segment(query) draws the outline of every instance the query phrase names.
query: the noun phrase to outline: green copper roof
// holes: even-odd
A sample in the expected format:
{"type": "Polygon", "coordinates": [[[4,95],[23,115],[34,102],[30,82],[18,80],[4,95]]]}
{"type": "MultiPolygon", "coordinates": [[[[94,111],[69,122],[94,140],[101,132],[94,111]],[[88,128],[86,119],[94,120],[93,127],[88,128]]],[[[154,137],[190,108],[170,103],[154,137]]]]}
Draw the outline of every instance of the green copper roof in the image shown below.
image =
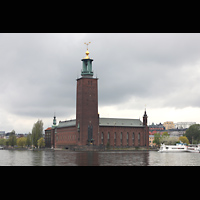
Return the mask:
{"type": "Polygon", "coordinates": [[[57,127],[58,128],[67,127],[76,126],[76,120],[74,119],[75,120],[61,121],[60,121],[57,127]]]}
{"type": "Polygon", "coordinates": [[[139,120],[141,119],[130,119],[114,118],[100,118],[99,122],[99,126],[116,126],[131,127],[143,127],[143,123],[139,120]]]}
{"type": "MultiPolygon", "coordinates": [[[[99,126],[115,126],[132,127],[143,127],[143,124],[140,119],[130,119],[114,118],[100,118],[99,121],[99,126]]],[[[66,127],[76,126],[76,119],[72,119],[74,120],[62,121],[60,121],[57,127],[57,128],[61,128],[66,127]]]]}

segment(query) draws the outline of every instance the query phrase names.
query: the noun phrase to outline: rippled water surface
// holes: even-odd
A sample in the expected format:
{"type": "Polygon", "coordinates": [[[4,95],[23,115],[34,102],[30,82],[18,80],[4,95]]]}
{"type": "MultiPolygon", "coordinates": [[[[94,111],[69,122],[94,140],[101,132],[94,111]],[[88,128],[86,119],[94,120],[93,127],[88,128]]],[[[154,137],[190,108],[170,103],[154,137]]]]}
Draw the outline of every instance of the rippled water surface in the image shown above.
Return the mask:
{"type": "Polygon", "coordinates": [[[4,150],[0,150],[0,166],[188,166],[186,165],[195,166],[200,166],[200,153],[159,153],[156,151],[123,151],[101,152],[81,152],[59,151],[48,150],[42,151],[32,151],[4,150]]]}

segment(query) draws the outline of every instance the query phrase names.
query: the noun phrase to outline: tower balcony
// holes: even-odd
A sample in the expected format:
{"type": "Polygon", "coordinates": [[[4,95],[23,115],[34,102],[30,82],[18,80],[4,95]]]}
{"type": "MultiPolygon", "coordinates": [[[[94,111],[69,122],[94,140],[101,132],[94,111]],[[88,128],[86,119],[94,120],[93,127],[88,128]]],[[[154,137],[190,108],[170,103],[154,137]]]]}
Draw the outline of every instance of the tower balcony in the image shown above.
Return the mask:
{"type": "Polygon", "coordinates": [[[87,75],[93,76],[93,71],[85,71],[81,70],[81,74],[82,76],[87,75]]]}

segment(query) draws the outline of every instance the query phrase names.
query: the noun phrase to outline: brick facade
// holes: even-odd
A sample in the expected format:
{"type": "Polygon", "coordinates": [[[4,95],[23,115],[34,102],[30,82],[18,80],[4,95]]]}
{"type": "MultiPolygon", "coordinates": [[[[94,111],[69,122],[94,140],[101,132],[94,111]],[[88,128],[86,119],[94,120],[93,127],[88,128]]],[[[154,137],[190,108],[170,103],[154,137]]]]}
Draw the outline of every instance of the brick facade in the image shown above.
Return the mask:
{"type": "Polygon", "coordinates": [[[98,145],[97,141],[98,141],[97,135],[98,131],[99,122],[98,115],[98,85],[97,83],[98,79],[96,78],[91,78],[83,77],[79,79],[77,79],[77,88],[76,109],[76,126],[78,130],[78,123],[79,125],[80,130],[78,133],[78,145],[85,145],[89,144],[88,139],[88,126],[93,128],[93,137],[94,141],[93,144],[98,145]]]}
{"type": "Polygon", "coordinates": [[[105,145],[115,146],[119,147],[120,146],[124,147],[131,146],[129,147],[134,146],[136,147],[141,146],[148,146],[149,142],[147,142],[147,135],[145,135],[145,128],[143,127],[138,128],[136,127],[102,127],[102,125],[99,129],[99,138],[100,144],[105,145]]]}
{"type": "Polygon", "coordinates": [[[58,148],[65,148],[72,145],[76,145],[77,144],[76,137],[77,139],[76,127],[66,127],[64,128],[57,128],[57,132],[55,136],[55,147],[58,148]]]}

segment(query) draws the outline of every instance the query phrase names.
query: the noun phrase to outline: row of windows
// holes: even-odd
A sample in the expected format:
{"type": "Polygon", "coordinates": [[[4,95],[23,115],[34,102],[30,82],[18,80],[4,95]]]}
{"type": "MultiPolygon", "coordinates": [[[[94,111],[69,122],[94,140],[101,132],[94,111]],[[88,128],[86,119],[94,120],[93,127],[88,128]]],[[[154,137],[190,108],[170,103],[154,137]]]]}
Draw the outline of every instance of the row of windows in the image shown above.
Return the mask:
{"type": "Polygon", "coordinates": [[[76,140],[76,135],[57,135],[56,137],[56,141],[65,141],[63,140],[71,141],[76,140]]]}
{"type": "MultiPolygon", "coordinates": [[[[125,133],[121,132],[120,135],[120,142],[122,146],[123,140],[123,134],[127,134],[126,135],[127,146],[128,146],[130,135],[130,133],[129,132],[125,133]]],[[[101,135],[101,144],[105,145],[104,142],[104,132],[102,132],[101,135]]],[[[132,136],[132,143],[134,147],[134,145],[135,135],[133,131],[132,136]]],[[[107,135],[107,142],[110,143],[110,132],[108,132],[107,135]]],[[[117,134],[115,131],[114,136],[114,145],[116,145],[116,142],[117,134]]],[[[140,144],[140,133],[138,133],[138,144],[140,144]]]]}

